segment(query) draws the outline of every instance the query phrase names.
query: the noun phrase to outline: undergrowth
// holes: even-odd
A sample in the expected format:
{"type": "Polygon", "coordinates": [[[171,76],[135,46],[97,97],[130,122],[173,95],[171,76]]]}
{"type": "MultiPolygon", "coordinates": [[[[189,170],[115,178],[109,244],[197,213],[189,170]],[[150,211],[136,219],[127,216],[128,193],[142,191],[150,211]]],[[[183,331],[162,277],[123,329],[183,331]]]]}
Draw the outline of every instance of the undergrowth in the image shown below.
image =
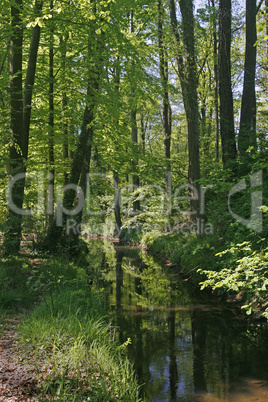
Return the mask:
{"type": "Polygon", "coordinates": [[[268,276],[267,262],[268,260],[268,247],[264,247],[264,238],[259,243],[259,251],[253,250],[251,244],[248,242],[244,242],[236,246],[215,255],[222,258],[227,254],[234,262],[233,266],[229,264],[218,272],[211,270],[200,270],[208,279],[201,283],[201,290],[207,287],[211,287],[214,290],[219,289],[224,292],[243,292],[245,298],[245,302],[242,307],[249,316],[253,312],[257,312],[268,319],[268,302],[267,298],[268,276]]]}
{"type": "Polygon", "coordinates": [[[138,401],[138,388],[131,365],[123,353],[125,345],[117,345],[114,340],[114,330],[103,318],[103,305],[97,292],[89,289],[76,289],[72,286],[68,286],[57,294],[53,294],[54,301],[52,309],[50,297],[43,301],[22,324],[19,331],[19,344],[21,349],[36,362],[36,366],[39,373],[38,380],[38,392],[40,397],[50,395],[56,400],[114,401],[119,400],[138,401]]]}
{"type": "Polygon", "coordinates": [[[92,288],[87,265],[78,265],[67,260],[52,258],[46,260],[22,257],[3,261],[0,275],[1,289],[0,294],[1,302],[0,319],[11,313],[23,314],[18,329],[18,351],[25,364],[30,363],[35,367],[36,378],[31,392],[38,400],[83,401],[139,401],[138,395],[139,389],[132,366],[126,357],[125,350],[128,344],[119,345],[115,340],[115,329],[109,324],[106,306],[101,291],[96,289],[92,288]]]}
{"type": "MultiPolygon", "coordinates": [[[[257,189],[249,187],[249,177],[245,176],[248,191],[241,191],[233,197],[229,206],[228,193],[239,180],[227,172],[222,177],[222,172],[216,172],[204,181],[204,187],[209,186],[206,192],[205,217],[212,230],[209,235],[184,230],[188,223],[187,218],[173,214],[172,219],[177,219],[180,225],[165,233],[159,230],[150,230],[143,234],[140,240],[141,244],[148,247],[150,251],[162,259],[178,265],[183,273],[192,279],[193,283],[198,286],[200,284],[202,288],[210,286],[223,294],[227,291],[242,292],[246,294],[247,303],[243,306],[249,315],[259,307],[261,311],[265,311],[264,316],[268,318],[266,307],[267,300],[262,293],[266,293],[267,261],[267,247],[268,227],[268,209],[264,204],[268,202],[267,169],[263,168],[261,193],[262,199],[262,216],[258,214],[258,219],[261,219],[261,234],[253,228],[246,226],[232,216],[230,210],[234,212],[236,216],[243,217],[244,221],[252,219],[252,193],[257,189]],[[249,248],[248,254],[244,254],[242,259],[235,253],[230,251],[238,250],[241,244],[247,244],[249,248]],[[239,287],[234,283],[240,279],[239,287]]],[[[255,170],[261,168],[257,166],[255,170]]]]}

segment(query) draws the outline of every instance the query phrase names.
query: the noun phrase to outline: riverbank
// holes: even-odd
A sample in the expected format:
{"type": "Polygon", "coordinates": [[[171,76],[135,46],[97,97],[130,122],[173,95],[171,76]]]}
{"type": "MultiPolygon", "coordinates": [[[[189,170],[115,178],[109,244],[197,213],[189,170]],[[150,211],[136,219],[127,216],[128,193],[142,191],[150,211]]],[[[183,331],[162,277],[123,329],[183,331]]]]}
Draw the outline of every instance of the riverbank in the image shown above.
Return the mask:
{"type": "Polygon", "coordinates": [[[19,258],[4,260],[1,272],[1,317],[3,321],[1,360],[3,368],[9,370],[7,383],[4,377],[0,379],[0,396],[4,398],[23,398],[21,400],[83,400],[89,397],[93,400],[115,401],[120,400],[137,401],[139,388],[131,365],[124,354],[124,345],[119,345],[115,340],[114,328],[110,326],[107,316],[107,309],[101,291],[91,287],[90,268],[81,261],[77,263],[69,261],[63,257],[59,259],[53,258],[44,259],[21,256],[19,258]],[[19,361],[14,371],[7,364],[5,357],[11,362],[19,361]],[[16,319],[11,325],[10,317],[16,313],[16,319]],[[26,372],[27,381],[24,381],[26,372]]]}
{"type": "Polygon", "coordinates": [[[244,310],[248,316],[254,319],[268,319],[266,287],[268,286],[267,269],[268,249],[265,239],[257,239],[236,244],[230,241],[230,240],[223,242],[219,235],[211,236],[197,236],[193,234],[186,236],[176,233],[165,234],[150,232],[142,236],[141,241],[141,245],[147,248],[148,251],[170,267],[176,268],[182,277],[190,281],[196,288],[204,290],[206,288],[216,296],[230,303],[234,303],[244,310]]]}
{"type": "Polygon", "coordinates": [[[140,241],[141,247],[145,248],[150,253],[169,266],[174,267],[180,272],[181,276],[190,280],[193,285],[200,288],[199,283],[205,278],[197,271],[201,268],[204,268],[213,265],[215,269],[219,268],[219,262],[215,257],[215,246],[212,238],[208,238],[198,237],[194,235],[186,236],[175,233],[165,234],[167,233],[148,232],[141,237],[140,241]]]}

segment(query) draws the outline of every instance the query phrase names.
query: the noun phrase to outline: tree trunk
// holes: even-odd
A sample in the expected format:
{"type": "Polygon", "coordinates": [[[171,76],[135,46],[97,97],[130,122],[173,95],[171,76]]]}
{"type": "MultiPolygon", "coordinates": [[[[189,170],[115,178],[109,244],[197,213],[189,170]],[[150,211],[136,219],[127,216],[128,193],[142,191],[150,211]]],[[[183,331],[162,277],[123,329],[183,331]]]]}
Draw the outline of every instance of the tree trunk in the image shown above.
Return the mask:
{"type": "MultiPolygon", "coordinates": [[[[25,162],[28,156],[28,150],[32,97],[36,68],[37,55],[40,37],[40,27],[37,25],[32,28],[31,40],[25,81],[24,86],[24,94],[22,88],[22,53],[23,31],[21,14],[23,6],[22,0],[17,0],[11,7],[11,28],[10,51],[10,151],[9,173],[12,180],[16,174],[21,174],[22,178],[16,182],[10,190],[7,216],[5,237],[3,247],[7,253],[15,252],[19,251],[22,227],[22,218],[21,211],[23,204],[26,167],[25,162]],[[10,208],[11,199],[13,201],[15,208],[10,208]]],[[[36,0],[35,5],[35,15],[38,16],[42,8],[43,1],[36,0]]],[[[25,216],[28,213],[24,212],[25,216]]]]}
{"type": "Polygon", "coordinates": [[[210,106],[208,114],[208,119],[206,135],[204,147],[204,152],[206,156],[209,156],[210,152],[211,135],[212,131],[212,124],[213,112],[213,108],[214,107],[210,106]]]}
{"type": "MultiPolygon", "coordinates": [[[[40,38],[40,29],[39,25],[34,26],[32,29],[31,41],[28,60],[27,70],[24,87],[23,107],[24,119],[24,127],[23,131],[24,135],[24,147],[23,154],[27,160],[28,155],[29,133],[30,129],[31,111],[32,97],[36,71],[37,57],[40,38]]],[[[43,4],[43,0],[35,0],[35,17],[40,16],[42,9],[43,4]]]]}
{"type": "MultiPolygon", "coordinates": [[[[48,134],[48,144],[49,150],[48,148],[49,162],[49,186],[50,190],[48,195],[49,199],[48,198],[48,203],[51,207],[48,216],[48,224],[51,225],[53,221],[54,211],[54,176],[55,172],[54,165],[54,108],[54,74],[53,70],[54,64],[54,31],[53,24],[50,30],[49,55],[49,111],[48,134]]],[[[51,14],[53,11],[53,0],[50,0],[50,8],[51,14]]],[[[52,25],[54,21],[50,21],[52,25]]]]}
{"type": "MultiPolygon", "coordinates": [[[[92,152],[93,132],[91,128],[91,133],[89,137],[85,155],[84,162],[82,167],[80,179],[79,184],[79,191],[81,191],[85,196],[87,193],[87,186],[90,186],[90,181],[88,180],[88,176],[90,168],[91,156],[92,152]]],[[[77,215],[76,218],[76,227],[79,228],[82,222],[83,214],[83,209],[81,209],[77,215]]],[[[77,241],[80,234],[81,234],[79,230],[76,230],[73,234],[73,238],[77,241]]]]}
{"type": "Polygon", "coordinates": [[[122,223],[121,219],[120,200],[119,181],[119,176],[117,171],[115,170],[113,170],[113,174],[114,194],[114,204],[115,220],[116,222],[114,234],[120,238],[122,223]]]}
{"type": "Polygon", "coordinates": [[[241,107],[240,128],[238,140],[238,148],[240,156],[246,156],[248,147],[255,145],[256,132],[253,127],[255,110],[255,106],[254,102],[255,96],[255,86],[256,64],[256,46],[255,46],[257,38],[256,27],[256,0],[246,0],[246,45],[244,71],[244,80],[242,100],[241,107]]]}
{"type": "MultiPolygon", "coordinates": [[[[137,152],[136,147],[138,143],[138,135],[136,110],[135,99],[135,88],[132,82],[131,91],[131,115],[130,117],[131,125],[132,141],[134,145],[133,150],[134,148],[134,158],[133,169],[137,171],[137,166],[138,164],[136,160],[137,158],[137,152]]],[[[132,178],[133,182],[133,189],[134,191],[139,188],[140,184],[139,180],[139,176],[135,173],[132,178]]],[[[133,203],[133,213],[134,215],[140,212],[140,201],[135,199],[133,203]]],[[[134,31],[133,15],[133,11],[131,11],[130,14],[130,33],[133,33],[134,31]]],[[[131,63],[132,67],[132,72],[134,76],[135,67],[135,63],[133,59],[131,63]]]]}
{"type": "MultiPolygon", "coordinates": [[[[119,176],[118,171],[114,169],[113,172],[114,195],[114,203],[115,223],[114,236],[119,237],[119,239],[123,239],[125,231],[122,231],[121,226],[122,228],[121,211],[120,193],[119,188],[119,176]]],[[[119,101],[119,96],[120,74],[120,63],[119,56],[116,61],[116,65],[114,77],[115,87],[116,91],[116,95],[119,101]]],[[[117,125],[119,128],[119,123],[117,120],[117,125]]]]}
{"type": "Polygon", "coordinates": [[[171,141],[171,109],[169,100],[168,85],[168,63],[165,44],[164,45],[163,28],[163,19],[164,11],[163,7],[162,0],[158,0],[158,43],[160,70],[160,76],[162,88],[162,123],[164,135],[165,162],[166,187],[167,207],[167,212],[170,213],[171,209],[170,207],[172,186],[171,179],[171,161],[170,157],[171,141]]]}
{"type": "Polygon", "coordinates": [[[141,139],[142,145],[143,155],[145,155],[146,145],[145,139],[146,135],[146,127],[144,123],[144,116],[142,113],[140,118],[141,134],[141,139]]]}
{"type": "Polygon", "coordinates": [[[62,83],[63,86],[61,96],[62,118],[62,134],[63,138],[62,143],[62,148],[64,164],[64,172],[63,174],[64,178],[63,180],[64,186],[67,185],[69,180],[67,170],[67,165],[69,157],[68,128],[67,115],[67,108],[68,100],[66,92],[66,85],[65,81],[66,77],[66,60],[67,44],[68,34],[64,39],[61,35],[60,40],[61,63],[62,75],[63,78],[62,83]]]}
{"type": "Polygon", "coordinates": [[[219,5],[219,85],[220,107],[220,130],[222,146],[222,159],[224,168],[230,162],[236,160],[236,146],[234,126],[233,100],[231,80],[231,64],[230,60],[231,38],[231,0],[220,0],[219,5]]]}
{"type": "MultiPolygon", "coordinates": [[[[78,186],[88,147],[88,144],[92,142],[93,132],[91,125],[93,118],[94,103],[90,95],[90,89],[88,88],[87,98],[88,100],[85,109],[81,127],[81,131],[76,148],[76,150],[72,161],[72,165],[70,175],[70,182],[73,187],[78,186]]],[[[43,245],[50,250],[55,250],[56,245],[61,239],[63,232],[63,228],[66,223],[68,215],[59,208],[56,212],[56,216],[48,230],[47,237],[43,245]]],[[[77,193],[72,189],[68,189],[64,194],[62,205],[68,211],[72,210],[75,201],[77,197],[77,193]]],[[[77,215],[78,219],[76,223],[80,223],[79,211],[77,215]]],[[[76,239],[77,232],[76,234],[75,231],[70,234],[74,234],[76,239]]]]}
{"type": "MultiPolygon", "coordinates": [[[[22,11],[23,5],[22,0],[18,0],[16,3],[12,3],[11,8],[11,27],[10,50],[10,142],[9,155],[10,159],[8,168],[11,180],[18,174],[24,174],[26,171],[24,160],[25,154],[25,148],[23,132],[23,104],[22,81],[22,46],[23,40],[22,11]]],[[[14,185],[9,194],[8,207],[9,208],[7,217],[5,237],[3,246],[6,253],[18,252],[20,246],[21,232],[21,214],[16,211],[17,208],[22,209],[25,182],[25,178],[21,178],[14,185]],[[16,207],[11,209],[11,199],[16,207]]]]}
{"type": "Polygon", "coordinates": [[[179,4],[182,16],[184,51],[184,58],[182,55],[174,0],[169,0],[170,19],[175,45],[176,53],[176,57],[179,73],[187,122],[188,136],[189,170],[188,168],[189,191],[190,203],[193,218],[199,215],[199,186],[197,182],[200,178],[199,140],[199,116],[198,107],[197,86],[198,84],[195,57],[194,27],[193,8],[193,2],[188,0],[180,0],[179,4]]]}
{"type": "Polygon", "coordinates": [[[214,73],[214,103],[215,125],[215,161],[218,161],[219,157],[219,108],[218,101],[219,91],[218,84],[219,86],[218,69],[218,49],[217,28],[216,19],[215,15],[216,11],[215,6],[215,1],[211,0],[211,4],[213,8],[213,53],[214,61],[213,65],[214,73]]]}
{"type": "MultiPolygon", "coordinates": [[[[94,59],[94,62],[89,63],[88,80],[88,85],[86,99],[86,104],[83,117],[80,134],[77,143],[75,152],[73,156],[69,180],[71,188],[66,189],[64,193],[62,202],[59,202],[60,206],[56,212],[55,218],[49,228],[44,243],[44,247],[50,250],[55,250],[57,243],[63,240],[67,235],[72,243],[70,246],[71,251],[74,251],[80,231],[79,230],[82,219],[82,208],[78,208],[76,213],[74,205],[78,198],[78,195],[82,193],[78,187],[84,165],[89,166],[90,164],[92,142],[93,140],[93,129],[92,124],[94,117],[96,98],[96,93],[98,89],[101,69],[101,58],[100,54],[101,48],[97,54],[97,59],[94,59]],[[68,223],[66,226],[68,216],[70,216],[75,225],[68,229],[68,223]],[[63,237],[63,231],[64,227],[66,231],[63,237]]],[[[99,38],[97,45],[95,45],[93,38],[89,37],[88,53],[90,58],[93,54],[92,47],[94,46],[101,46],[101,38],[99,38]]]]}
{"type": "Polygon", "coordinates": [[[200,149],[203,154],[205,154],[205,148],[207,129],[207,125],[206,106],[206,98],[205,94],[200,94],[199,97],[201,98],[200,101],[201,105],[200,110],[200,140],[201,144],[200,145],[200,149]]]}

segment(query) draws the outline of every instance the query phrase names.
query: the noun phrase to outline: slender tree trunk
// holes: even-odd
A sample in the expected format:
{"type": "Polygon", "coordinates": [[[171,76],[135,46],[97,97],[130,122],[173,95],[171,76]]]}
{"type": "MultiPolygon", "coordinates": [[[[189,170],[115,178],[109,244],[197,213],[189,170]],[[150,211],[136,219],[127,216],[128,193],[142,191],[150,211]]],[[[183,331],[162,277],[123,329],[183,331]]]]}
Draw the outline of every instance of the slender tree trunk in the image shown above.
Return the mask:
{"type": "Polygon", "coordinates": [[[145,155],[146,145],[145,139],[146,135],[146,128],[144,122],[144,116],[142,113],[140,118],[141,134],[141,139],[142,143],[143,155],[145,155]]]}
{"type": "MultiPolygon", "coordinates": [[[[28,156],[28,149],[31,111],[32,95],[35,77],[37,56],[40,36],[40,27],[37,25],[32,28],[32,32],[27,67],[23,93],[22,86],[22,50],[23,34],[22,19],[21,15],[23,7],[23,0],[18,0],[11,5],[11,27],[10,50],[10,151],[9,149],[10,157],[9,169],[10,179],[15,179],[16,174],[21,174],[22,178],[14,183],[9,195],[8,208],[5,237],[3,247],[7,253],[19,251],[22,227],[22,218],[21,211],[23,203],[26,168],[25,162],[28,156]],[[11,199],[14,205],[11,209],[11,199]]],[[[38,16],[42,8],[43,1],[36,0],[35,5],[35,15],[38,16]]]]}
{"type": "Polygon", "coordinates": [[[256,46],[255,46],[257,38],[256,27],[256,0],[246,0],[246,49],[245,53],[244,76],[243,94],[242,97],[241,107],[240,128],[238,140],[238,146],[240,156],[247,156],[247,149],[252,146],[256,145],[255,137],[256,139],[256,130],[254,133],[253,121],[254,123],[255,105],[254,101],[255,99],[255,86],[256,64],[256,46]]]}
{"type": "Polygon", "coordinates": [[[219,157],[219,106],[218,102],[219,90],[218,65],[218,45],[217,30],[217,26],[215,14],[216,10],[215,5],[215,1],[211,0],[211,4],[213,8],[213,55],[214,61],[213,65],[214,73],[214,103],[215,125],[215,161],[218,161],[219,157]]]}
{"type": "MultiPolygon", "coordinates": [[[[82,220],[82,208],[78,209],[76,214],[75,209],[75,202],[78,198],[78,194],[85,195],[85,190],[78,186],[82,173],[84,167],[90,165],[91,151],[93,136],[93,129],[92,124],[94,117],[96,98],[96,93],[98,89],[101,69],[101,55],[100,57],[101,47],[97,53],[96,47],[93,54],[93,46],[101,46],[101,36],[96,44],[91,36],[89,39],[88,52],[90,59],[94,53],[94,63],[89,62],[88,81],[88,85],[86,99],[86,104],[82,121],[81,130],[73,157],[72,162],[69,181],[72,188],[68,189],[64,192],[62,203],[62,207],[56,211],[56,216],[49,228],[47,234],[44,244],[44,247],[54,251],[56,246],[63,238],[63,228],[67,229],[64,237],[67,235],[72,243],[69,248],[75,247],[79,234],[79,226],[82,220]],[[68,232],[68,225],[66,226],[69,211],[73,211],[71,217],[75,224],[68,232]]],[[[84,179],[80,182],[84,183],[84,179]]]]}
{"type": "MultiPolygon", "coordinates": [[[[93,131],[91,128],[91,133],[88,139],[84,161],[82,168],[81,173],[79,184],[79,188],[80,194],[82,194],[86,195],[87,193],[87,186],[90,186],[90,182],[88,179],[88,175],[90,170],[90,166],[92,151],[93,135],[93,131]]],[[[79,228],[82,222],[83,214],[83,210],[82,208],[76,216],[76,227],[79,228]]],[[[72,237],[77,241],[80,234],[80,230],[77,230],[72,233],[72,237]]],[[[78,194],[77,199],[79,196],[78,194]]]]}
{"type": "Polygon", "coordinates": [[[207,127],[206,108],[206,98],[204,94],[203,93],[203,97],[200,93],[201,102],[200,113],[200,137],[201,143],[200,145],[201,151],[204,155],[205,153],[205,147],[206,137],[207,127]]]}
{"type": "MultiPolygon", "coordinates": [[[[23,153],[27,159],[28,155],[29,133],[30,129],[31,111],[32,100],[33,90],[35,80],[37,59],[38,50],[40,39],[40,28],[37,24],[32,30],[31,40],[29,53],[27,69],[24,86],[23,106],[23,110],[24,116],[23,115],[24,125],[24,130],[23,128],[24,138],[23,142],[24,144],[24,148],[23,153]]],[[[35,0],[35,17],[40,16],[42,9],[43,4],[43,0],[35,0]]]]}
{"type": "Polygon", "coordinates": [[[231,80],[231,64],[230,60],[231,38],[231,0],[220,0],[219,5],[219,85],[220,107],[220,130],[222,146],[222,159],[224,168],[230,162],[236,160],[236,146],[234,126],[233,98],[231,80]]]}
{"type": "Polygon", "coordinates": [[[199,186],[197,182],[200,178],[199,140],[199,116],[198,107],[197,86],[198,84],[195,57],[194,25],[193,12],[193,4],[192,0],[180,0],[179,4],[182,16],[184,51],[184,58],[182,54],[175,7],[174,0],[169,0],[170,20],[175,44],[177,64],[178,64],[179,76],[181,84],[184,104],[186,114],[188,134],[189,171],[188,169],[189,188],[190,204],[193,218],[199,215],[199,186]]]}
{"type": "MultiPolygon", "coordinates": [[[[11,8],[11,27],[10,50],[10,142],[9,155],[10,159],[8,168],[10,176],[10,179],[15,178],[17,174],[24,174],[26,171],[24,160],[24,153],[25,147],[23,135],[23,104],[22,81],[22,46],[23,40],[22,11],[23,5],[22,0],[18,0],[16,3],[12,3],[11,8]]],[[[21,232],[21,222],[22,216],[11,207],[11,199],[17,208],[22,209],[25,181],[25,177],[16,182],[11,191],[10,198],[8,201],[7,229],[5,233],[4,246],[5,253],[10,253],[17,252],[20,246],[21,232]]]]}
{"type": "MultiPolygon", "coordinates": [[[[119,175],[118,171],[114,169],[113,172],[114,195],[114,204],[115,222],[115,226],[114,235],[120,239],[123,239],[125,231],[121,229],[122,225],[121,214],[120,189],[119,191],[119,175]]],[[[114,77],[115,86],[117,99],[119,100],[119,96],[120,74],[120,63],[119,56],[116,61],[116,65],[114,77]]],[[[119,126],[119,122],[117,122],[117,126],[119,126]]]]}
{"type": "MultiPolygon", "coordinates": [[[[90,100],[90,92],[88,88],[88,97],[89,102],[87,102],[84,112],[83,121],[82,120],[81,131],[72,162],[70,177],[70,182],[73,188],[64,192],[62,204],[65,209],[69,211],[73,209],[74,203],[77,197],[77,193],[73,189],[78,185],[84,164],[85,157],[88,150],[88,144],[92,142],[93,131],[91,125],[93,118],[93,110],[92,97],[90,100]]],[[[68,214],[64,213],[63,211],[58,209],[56,212],[56,217],[53,221],[48,230],[47,236],[43,246],[51,250],[55,250],[56,243],[61,240],[65,223],[66,223],[68,214]]],[[[82,214],[80,218],[80,210],[76,216],[76,224],[80,223],[82,214]]],[[[77,238],[76,229],[70,233],[65,234],[70,234],[76,238],[77,238]]]]}
{"type": "MultiPolygon", "coordinates": [[[[137,152],[136,147],[138,143],[137,115],[135,100],[135,87],[133,83],[132,82],[131,91],[131,116],[130,114],[131,127],[132,141],[134,145],[134,152],[135,156],[134,159],[137,159],[137,152]]],[[[139,176],[135,173],[132,178],[133,182],[133,189],[134,191],[139,188],[140,185],[139,176]]],[[[140,209],[140,204],[139,200],[134,200],[133,205],[133,214],[135,214],[139,213],[140,209]]],[[[130,14],[130,33],[134,33],[133,11],[131,11],[130,14]]],[[[134,76],[135,67],[135,63],[133,59],[131,63],[132,67],[132,72],[134,76]]],[[[138,164],[137,160],[135,160],[133,164],[134,171],[135,170],[137,170],[138,164]]]]}
{"type": "MultiPolygon", "coordinates": [[[[91,157],[91,149],[93,137],[93,131],[91,125],[93,120],[94,114],[94,103],[93,99],[94,95],[89,87],[88,89],[87,96],[89,100],[85,108],[81,130],[76,149],[73,157],[71,170],[70,175],[70,183],[77,185],[79,183],[79,179],[81,175],[82,169],[84,165],[84,161],[87,154],[91,157]]],[[[72,190],[70,197],[66,197],[64,204],[66,208],[71,208],[75,199],[75,195],[72,190]]]]}
{"type": "Polygon", "coordinates": [[[207,129],[205,141],[204,148],[204,152],[206,156],[209,156],[210,152],[211,135],[212,129],[212,125],[213,111],[213,107],[211,106],[208,113],[209,114],[208,118],[207,129]]]}
{"type": "Polygon", "coordinates": [[[117,171],[115,170],[113,170],[113,174],[114,194],[114,202],[115,220],[116,224],[115,231],[115,235],[120,237],[122,224],[121,217],[120,199],[119,182],[119,176],[117,171]]]}
{"type": "Polygon", "coordinates": [[[168,63],[165,44],[164,45],[163,26],[163,19],[164,11],[163,7],[162,0],[158,0],[158,44],[160,68],[160,76],[162,88],[163,95],[162,96],[162,123],[164,135],[165,162],[166,188],[166,194],[168,206],[167,210],[169,214],[171,210],[170,206],[172,186],[171,179],[171,161],[170,157],[171,141],[171,109],[169,100],[168,85],[168,63]]]}
{"type": "MultiPolygon", "coordinates": [[[[137,127],[136,110],[131,109],[131,125],[132,141],[134,144],[138,144],[138,131],[137,127]]],[[[137,174],[133,174],[133,179],[132,177],[133,183],[133,189],[134,191],[138,189],[140,185],[139,177],[137,174]]],[[[134,200],[133,205],[133,214],[135,214],[139,213],[140,209],[140,204],[139,200],[134,200]]],[[[135,170],[136,170],[137,166],[137,161],[135,161],[133,165],[135,170]]],[[[134,92],[132,89],[131,97],[133,98],[134,96],[134,92]]],[[[134,149],[135,155],[135,160],[137,152],[135,147],[134,149]]]]}
{"type": "MultiPolygon", "coordinates": [[[[48,148],[49,162],[49,186],[50,190],[48,195],[49,199],[48,202],[51,207],[51,210],[48,216],[48,222],[50,226],[53,222],[54,212],[54,177],[55,173],[54,162],[55,164],[54,155],[54,70],[54,31],[53,24],[50,30],[49,55],[49,111],[48,134],[48,144],[49,150],[48,148]]],[[[50,11],[53,12],[53,0],[50,0],[50,11]]],[[[52,25],[54,21],[50,21],[52,25]]]]}
{"type": "Polygon", "coordinates": [[[62,148],[64,164],[64,174],[63,172],[64,178],[64,186],[68,184],[68,180],[67,165],[69,157],[68,131],[67,110],[68,100],[66,92],[66,85],[65,81],[66,77],[66,58],[67,46],[68,34],[64,39],[61,35],[60,40],[61,62],[62,75],[63,79],[62,84],[63,86],[61,96],[62,118],[62,134],[63,138],[62,143],[62,148]]]}
{"type": "Polygon", "coordinates": [[[257,125],[257,110],[256,93],[256,89],[254,86],[254,91],[253,108],[252,115],[251,128],[252,126],[251,132],[250,143],[252,147],[253,145],[254,151],[256,151],[258,146],[257,141],[256,129],[257,125]]]}

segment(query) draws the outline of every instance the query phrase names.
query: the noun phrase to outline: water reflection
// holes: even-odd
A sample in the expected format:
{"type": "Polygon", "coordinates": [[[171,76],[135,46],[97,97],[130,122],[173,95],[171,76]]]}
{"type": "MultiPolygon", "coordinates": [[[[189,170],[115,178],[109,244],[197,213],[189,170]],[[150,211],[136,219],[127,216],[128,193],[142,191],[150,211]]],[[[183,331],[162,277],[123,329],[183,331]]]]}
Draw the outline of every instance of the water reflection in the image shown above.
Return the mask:
{"type": "Polygon", "coordinates": [[[112,324],[118,328],[118,340],[122,343],[131,338],[131,343],[128,347],[128,354],[134,365],[140,384],[143,384],[141,397],[151,401],[268,401],[268,395],[268,336],[267,326],[254,323],[247,323],[235,310],[227,309],[218,303],[205,300],[203,293],[196,292],[189,284],[181,280],[178,275],[167,275],[161,264],[146,254],[136,249],[116,247],[108,243],[96,253],[96,248],[90,249],[89,260],[94,261],[95,279],[104,288],[111,310],[112,324]]]}

